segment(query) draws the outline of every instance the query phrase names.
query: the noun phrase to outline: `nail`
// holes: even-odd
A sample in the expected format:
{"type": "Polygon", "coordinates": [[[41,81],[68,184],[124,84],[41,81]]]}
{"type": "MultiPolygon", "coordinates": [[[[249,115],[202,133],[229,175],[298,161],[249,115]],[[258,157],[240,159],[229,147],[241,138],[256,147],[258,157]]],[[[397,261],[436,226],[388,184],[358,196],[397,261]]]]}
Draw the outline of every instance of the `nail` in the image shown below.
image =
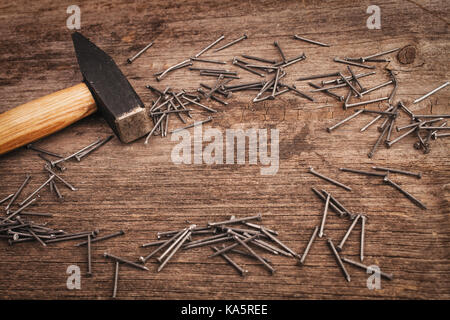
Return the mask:
{"type": "Polygon", "coordinates": [[[361,216],[361,214],[358,214],[351,224],[343,238],[337,247],[338,250],[341,251],[342,251],[344,245],[350,234],[354,228],[356,224],[361,216]]]}
{"type": "Polygon", "coordinates": [[[388,97],[382,97],[384,98],[379,98],[371,100],[363,101],[351,104],[346,104],[346,108],[349,108],[364,105],[375,103],[387,100],[390,98],[388,97]]]}
{"type": "Polygon", "coordinates": [[[249,221],[252,220],[256,220],[260,221],[262,220],[262,216],[263,215],[259,214],[258,215],[240,218],[229,220],[222,221],[218,222],[209,222],[208,225],[210,227],[215,227],[228,224],[232,224],[236,223],[249,221]]]}
{"type": "Polygon", "coordinates": [[[218,64],[225,65],[226,63],[227,62],[214,60],[206,59],[201,59],[194,57],[192,57],[191,60],[199,62],[210,63],[214,64],[218,64]]]}
{"type": "Polygon", "coordinates": [[[312,40],[296,35],[294,35],[294,39],[300,40],[308,43],[314,44],[325,47],[330,47],[330,45],[316,41],[312,40]]]}
{"type": "Polygon", "coordinates": [[[306,257],[309,252],[313,242],[315,239],[317,235],[319,228],[317,225],[314,229],[313,233],[302,256],[299,262],[303,265],[305,261],[306,257]]]}
{"type": "Polygon", "coordinates": [[[161,122],[167,115],[167,113],[164,113],[159,119],[150,132],[147,136],[145,140],[144,144],[148,144],[148,142],[150,138],[153,134],[156,129],[161,122]]]}
{"type": "Polygon", "coordinates": [[[262,62],[271,64],[275,64],[276,62],[276,61],[263,58],[247,55],[240,55],[244,58],[248,59],[262,62]]]}
{"type": "Polygon", "coordinates": [[[396,93],[398,88],[398,84],[397,80],[395,76],[395,73],[391,70],[389,70],[390,76],[394,84],[394,86],[389,96],[389,97],[388,101],[390,105],[391,104],[394,97],[396,93]]]}
{"type": "Polygon", "coordinates": [[[0,200],[0,204],[2,204],[10,199],[15,195],[13,194],[15,193],[11,194],[5,197],[4,199],[0,200]]]}
{"type": "Polygon", "coordinates": [[[339,72],[334,72],[332,73],[322,74],[309,76],[303,77],[301,77],[295,80],[298,81],[310,80],[314,79],[330,77],[339,76],[339,72]]]}
{"type": "Polygon", "coordinates": [[[91,235],[88,235],[87,238],[87,243],[88,261],[88,270],[87,275],[90,276],[92,275],[91,257],[91,235]]]}
{"type": "Polygon", "coordinates": [[[363,261],[364,259],[364,255],[365,237],[365,226],[367,217],[364,215],[362,215],[361,218],[361,232],[360,249],[360,260],[363,261]]]}
{"type": "MultiPolygon", "coordinates": [[[[347,168],[340,168],[341,171],[354,173],[366,175],[373,176],[384,177],[386,174],[374,172],[365,171],[353,169],[347,168]]],[[[372,168],[374,168],[373,166],[372,168]]]]}
{"type": "Polygon", "coordinates": [[[324,234],[323,232],[326,219],[328,211],[328,209],[330,201],[330,193],[328,193],[326,199],[324,208],[323,213],[323,214],[320,226],[319,235],[317,235],[321,238],[322,238],[324,234]]]}
{"type": "Polygon", "coordinates": [[[364,110],[360,110],[358,111],[346,118],[342,120],[336,124],[332,126],[327,128],[327,130],[330,134],[331,132],[331,131],[337,128],[350,120],[354,118],[363,112],[364,112],[364,110]]]}
{"type": "Polygon", "coordinates": [[[330,196],[330,201],[329,205],[332,209],[334,205],[336,208],[339,212],[341,216],[342,216],[346,214],[350,216],[351,217],[354,215],[345,207],[330,193],[323,189],[321,189],[321,195],[323,196],[323,200],[326,201],[326,198],[329,194],[330,196]]]}
{"type": "Polygon", "coordinates": [[[178,250],[190,236],[192,229],[196,227],[196,225],[191,225],[188,229],[188,231],[179,242],[173,249],[169,255],[167,257],[161,264],[157,270],[157,272],[160,272],[168,262],[178,250]]]}
{"type": "Polygon", "coordinates": [[[296,256],[298,256],[296,252],[295,252],[282,242],[277,238],[268,232],[268,230],[267,232],[263,226],[261,230],[263,234],[264,234],[281,247],[290,253],[295,257],[296,256]]]}
{"type": "MultiPolygon", "coordinates": [[[[228,246],[209,256],[207,257],[210,258],[211,258],[223,253],[230,251],[232,249],[233,249],[239,245],[239,243],[235,243],[233,244],[228,246]]],[[[245,243],[250,242],[257,238],[259,235],[256,234],[252,236],[249,238],[245,238],[247,239],[243,240],[245,243]]]]}
{"type": "Polygon", "coordinates": [[[127,62],[130,64],[141,55],[148,49],[153,45],[153,42],[150,43],[146,46],[134,56],[130,58],[127,59],[127,62]]]}
{"type": "Polygon", "coordinates": [[[64,234],[60,236],[62,237],[58,237],[54,239],[48,240],[46,242],[47,244],[50,243],[60,242],[67,241],[75,240],[85,238],[88,234],[92,234],[92,236],[96,235],[92,232],[81,232],[81,233],[70,235],[64,234]]]}
{"type": "Polygon", "coordinates": [[[163,243],[157,248],[148,255],[146,257],[142,257],[142,255],[139,259],[142,263],[146,263],[146,261],[152,257],[152,256],[158,252],[163,249],[177,239],[179,239],[180,235],[186,233],[184,232],[188,229],[186,228],[185,228],[176,233],[176,234],[169,239],[163,243]]]}
{"type": "MultiPolygon", "coordinates": [[[[342,79],[340,78],[337,79],[324,81],[322,81],[322,85],[335,84],[340,84],[342,83],[342,79]]],[[[359,79],[360,78],[376,74],[377,73],[373,71],[371,72],[356,74],[356,76],[355,77],[359,79]]],[[[348,80],[352,80],[354,78],[351,76],[346,76],[347,81],[348,80]]]]}
{"type": "Polygon", "coordinates": [[[341,187],[347,190],[348,191],[350,191],[353,190],[349,187],[335,180],[325,176],[321,174],[314,170],[312,166],[309,167],[309,172],[331,183],[341,187]]]}
{"type": "Polygon", "coordinates": [[[275,273],[275,269],[266,262],[262,257],[257,254],[247,245],[245,241],[243,241],[236,236],[234,236],[233,239],[239,243],[242,246],[249,252],[257,259],[273,274],[275,273]]]}
{"type": "Polygon", "coordinates": [[[202,76],[215,77],[222,76],[223,78],[230,79],[240,79],[240,77],[235,75],[228,74],[224,74],[212,72],[201,71],[200,74],[202,76]]]}
{"type": "Polygon", "coordinates": [[[160,241],[155,241],[147,243],[141,245],[141,247],[145,248],[146,247],[158,245],[164,244],[169,240],[158,240],[160,241]]]}
{"type": "MultiPolygon", "coordinates": [[[[364,131],[377,121],[382,118],[383,115],[379,115],[376,117],[367,124],[362,128],[361,128],[360,132],[363,132],[364,131]]],[[[392,106],[390,107],[389,107],[384,111],[388,112],[391,111],[394,107],[392,106]]]]}
{"type": "Polygon", "coordinates": [[[53,187],[53,189],[54,189],[57,196],[59,200],[63,199],[63,198],[62,194],[61,194],[59,189],[53,179],[50,183],[53,187]]]}
{"type": "Polygon", "coordinates": [[[386,171],[392,173],[397,173],[412,176],[414,176],[420,179],[422,176],[422,174],[420,173],[416,173],[408,171],[406,171],[398,169],[389,168],[385,167],[381,167],[373,166],[372,169],[380,171],[386,171]]]}
{"type": "Polygon", "coordinates": [[[32,204],[38,199],[36,198],[35,198],[31,200],[26,204],[22,206],[18,209],[9,215],[5,218],[0,221],[0,223],[4,223],[5,221],[9,220],[17,215],[23,210],[28,207],[32,204]]]}
{"type": "Polygon", "coordinates": [[[332,241],[332,239],[328,239],[327,241],[331,250],[333,253],[337,262],[341,269],[347,281],[350,282],[351,280],[351,278],[346,269],[341,259],[339,254],[336,249],[332,241]]]}
{"type": "Polygon", "coordinates": [[[54,166],[58,163],[68,160],[74,157],[78,154],[85,151],[93,146],[97,144],[101,141],[101,139],[97,139],[96,141],[88,145],[74,153],[68,156],[61,159],[56,160],[51,162],[51,166],[53,167],[54,166]]]}
{"type": "Polygon", "coordinates": [[[280,72],[281,72],[281,68],[277,68],[276,75],[275,74],[275,79],[272,92],[271,98],[274,99],[275,97],[275,93],[276,93],[279,80],[280,72]]]}
{"type": "Polygon", "coordinates": [[[198,53],[195,56],[195,58],[197,58],[202,54],[208,50],[216,44],[225,38],[223,34],[222,36],[220,36],[217,40],[213,41],[213,42],[198,53]]]}
{"type": "MultiPolygon", "coordinates": [[[[222,253],[223,254],[220,254],[223,258],[225,260],[231,265],[239,272],[241,276],[244,276],[248,274],[248,270],[244,269],[241,267],[234,261],[228,256],[226,254],[222,253]]],[[[216,247],[212,246],[211,249],[215,252],[219,251],[220,250],[216,247]]]]}
{"type": "Polygon", "coordinates": [[[52,175],[53,175],[65,185],[70,189],[73,191],[76,191],[77,189],[57,174],[52,171],[46,164],[44,167],[45,171],[46,170],[52,175]]]}
{"type": "Polygon", "coordinates": [[[218,111],[216,110],[211,108],[197,102],[186,97],[187,96],[182,96],[182,98],[196,105],[201,107],[210,112],[216,113],[218,111]]]}
{"type": "Polygon", "coordinates": [[[58,158],[64,158],[64,157],[60,155],[46,150],[35,146],[31,144],[29,144],[25,147],[28,149],[29,149],[42,153],[58,158]]]}
{"type": "Polygon", "coordinates": [[[150,270],[146,267],[127,260],[111,254],[110,254],[106,252],[103,254],[105,258],[110,258],[116,261],[117,262],[121,262],[128,265],[132,266],[136,268],[141,269],[148,271],[150,270]]]}
{"type": "Polygon", "coordinates": [[[279,41],[274,41],[274,45],[277,49],[279,52],[283,62],[286,62],[287,60],[278,42],[279,41]]]}
{"type": "Polygon", "coordinates": [[[114,282],[113,293],[112,298],[116,298],[117,292],[118,283],[119,271],[119,261],[116,261],[115,263],[115,267],[114,282]]]}
{"type": "Polygon", "coordinates": [[[51,181],[55,178],[55,175],[53,173],[52,176],[47,180],[40,186],[31,194],[20,203],[19,206],[22,206],[29,200],[34,196],[43,188],[51,181]]]}
{"type": "Polygon", "coordinates": [[[286,67],[298,62],[302,61],[306,59],[306,57],[304,53],[301,53],[303,54],[286,62],[283,61],[275,64],[274,66],[279,67],[285,68],[286,67]]]}
{"type": "Polygon", "coordinates": [[[387,125],[380,134],[377,140],[371,150],[368,154],[368,157],[371,158],[372,158],[375,152],[382,140],[384,136],[387,132],[389,128],[387,125]]]}
{"type": "MultiPolygon", "coordinates": [[[[96,237],[95,239],[91,239],[90,242],[92,243],[106,240],[119,236],[123,235],[126,233],[122,230],[121,230],[117,232],[112,234],[101,237],[96,237]]],[[[75,246],[82,246],[88,244],[88,242],[87,241],[76,244],[75,246]]]]}
{"type": "Polygon", "coordinates": [[[258,72],[254,70],[247,66],[240,63],[235,59],[234,58],[232,64],[240,68],[250,72],[259,76],[264,77],[264,74],[258,72]]]}
{"type": "Polygon", "coordinates": [[[401,188],[401,187],[392,181],[390,180],[388,176],[385,176],[384,181],[392,186],[402,193],[409,199],[414,203],[423,209],[427,209],[425,205],[409,193],[401,188]]]}
{"type": "Polygon", "coordinates": [[[423,100],[429,96],[442,89],[446,87],[450,82],[447,81],[442,85],[433,90],[421,97],[413,101],[413,104],[415,104],[423,100]]]}
{"type": "Polygon", "coordinates": [[[98,149],[105,144],[111,140],[111,139],[115,136],[111,135],[101,141],[100,142],[84,152],[75,155],[75,158],[78,160],[76,161],[81,161],[82,158],[89,154],[98,149]]]}
{"type": "Polygon", "coordinates": [[[389,81],[388,81],[384,83],[378,85],[374,87],[367,89],[366,90],[361,92],[361,95],[364,95],[379,89],[389,85],[393,83],[393,81],[391,80],[389,81]]]}
{"type": "MultiPolygon", "coordinates": [[[[368,266],[364,265],[363,264],[352,260],[344,257],[342,260],[347,263],[355,266],[365,270],[367,271],[372,269],[368,266]]],[[[393,275],[392,274],[388,274],[381,271],[380,270],[380,275],[388,280],[392,280],[393,279],[393,275]]],[[[372,271],[373,273],[373,270],[372,271]]]]}
{"type": "Polygon", "coordinates": [[[243,40],[248,38],[248,37],[245,33],[243,36],[239,38],[234,40],[227,44],[213,51],[216,52],[217,52],[229,47],[243,40]]]}
{"type": "MultiPolygon", "coordinates": [[[[416,131],[416,129],[415,127],[406,132],[402,135],[398,136],[396,139],[389,141],[386,142],[387,147],[390,148],[391,146],[407,136],[412,133],[416,131]]],[[[384,128],[386,129],[388,127],[384,128]]],[[[387,130],[383,130],[385,131],[387,130]]]]}
{"type": "MultiPolygon", "coordinates": [[[[245,251],[243,251],[236,249],[232,249],[228,251],[230,251],[230,252],[239,254],[244,256],[249,257],[256,260],[256,258],[252,255],[249,253],[245,251]]],[[[270,259],[263,257],[262,257],[267,263],[272,264],[272,261],[270,259]]]]}
{"type": "MultiPolygon", "coordinates": [[[[226,87],[227,86],[220,86],[217,90],[216,92],[221,95],[225,97],[225,98],[229,98],[233,95],[232,94],[226,87]],[[221,88],[223,87],[224,89],[221,88]]],[[[210,90],[212,89],[213,88],[205,84],[201,83],[200,82],[200,86],[201,86],[209,90],[210,90]]]]}
{"type": "Polygon", "coordinates": [[[5,208],[5,209],[7,212],[13,203],[17,198],[20,194],[24,188],[28,183],[31,178],[32,177],[28,174],[27,174],[25,179],[18,189],[14,194],[12,198],[8,204],[5,208]]]}
{"type": "Polygon", "coordinates": [[[145,87],[151,91],[159,95],[160,96],[164,96],[164,93],[156,88],[150,85],[146,85],[145,87]]]}
{"type": "Polygon", "coordinates": [[[446,133],[438,134],[437,133],[434,135],[436,139],[438,138],[449,137],[450,135],[450,133],[446,133]]]}
{"type": "Polygon", "coordinates": [[[194,244],[190,243],[184,246],[183,249],[186,249],[184,250],[195,248],[204,246],[208,245],[222,242],[226,241],[230,241],[231,239],[229,236],[225,235],[221,235],[221,237],[215,239],[202,241],[194,244]]]}
{"type": "MultiPolygon", "coordinates": [[[[243,223],[243,224],[261,231],[261,230],[263,227],[259,225],[257,225],[246,221],[244,222],[243,223]]],[[[268,232],[272,233],[274,235],[278,235],[278,232],[264,227],[264,229],[268,232]]]]}
{"type": "MultiPolygon", "coordinates": [[[[38,153],[38,156],[45,161],[48,165],[52,166],[52,161],[46,157],[41,153],[38,153]]],[[[62,164],[55,164],[54,167],[61,171],[61,172],[66,170],[66,166],[65,168],[62,164]]]]}
{"type": "Polygon", "coordinates": [[[341,78],[353,92],[361,98],[362,96],[362,95],[350,82],[350,81],[345,78],[342,74],[343,73],[339,73],[339,75],[341,78]]]}
{"type": "Polygon", "coordinates": [[[301,96],[313,102],[316,101],[313,98],[302,92],[297,89],[295,85],[290,86],[285,84],[280,85],[283,87],[289,88],[288,89],[295,92],[301,96]]]}
{"type": "Polygon", "coordinates": [[[354,62],[342,60],[338,58],[334,58],[334,61],[340,63],[355,66],[368,69],[375,69],[375,67],[374,66],[366,65],[354,62]]]}
{"type": "MultiPolygon", "coordinates": [[[[358,79],[355,75],[353,71],[350,67],[351,66],[347,66],[347,68],[352,77],[351,81],[352,79],[359,87],[361,91],[365,91],[365,89],[361,84],[358,79]]],[[[364,92],[361,92],[361,96],[363,93],[364,92]]]]}
{"type": "Polygon", "coordinates": [[[170,72],[184,67],[192,65],[192,63],[190,59],[189,59],[181,62],[168,68],[158,75],[156,78],[157,81],[160,81],[170,72]]]}
{"type": "Polygon", "coordinates": [[[177,132],[182,131],[189,128],[202,124],[212,121],[212,117],[208,117],[206,120],[198,121],[194,122],[194,123],[184,127],[173,130],[170,133],[172,134],[177,132]]]}

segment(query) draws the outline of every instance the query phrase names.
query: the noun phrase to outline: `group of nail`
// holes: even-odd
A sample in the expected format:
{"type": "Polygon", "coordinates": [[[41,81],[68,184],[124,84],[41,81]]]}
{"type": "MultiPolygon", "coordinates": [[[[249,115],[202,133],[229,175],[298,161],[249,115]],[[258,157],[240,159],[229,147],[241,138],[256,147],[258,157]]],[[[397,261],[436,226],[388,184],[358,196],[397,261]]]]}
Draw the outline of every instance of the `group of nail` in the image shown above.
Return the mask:
{"type": "MultiPolygon", "coordinates": [[[[400,174],[408,176],[413,176],[420,179],[422,177],[421,173],[417,173],[404,170],[400,169],[383,167],[373,166],[374,171],[367,171],[348,168],[340,168],[341,171],[368,176],[381,177],[385,183],[391,186],[396,189],[404,195],[416,205],[423,209],[427,209],[425,205],[411,194],[389,178],[391,173],[400,174]]],[[[324,175],[318,172],[313,168],[309,166],[309,172],[316,176],[320,178],[344,189],[348,191],[352,190],[350,187],[334,179],[324,175]]]]}
{"type": "Polygon", "coordinates": [[[247,257],[257,261],[272,274],[275,272],[271,260],[261,255],[258,250],[275,255],[280,255],[291,257],[300,258],[298,254],[277,238],[278,232],[255,223],[254,220],[261,221],[263,216],[259,213],[258,215],[240,218],[232,217],[228,220],[216,222],[209,222],[206,226],[202,227],[192,224],[182,229],[157,233],[157,240],[140,245],[142,248],[155,247],[148,255],[139,257],[137,262],[132,261],[105,253],[105,257],[111,258],[116,260],[116,269],[114,277],[114,282],[113,297],[115,298],[117,293],[118,271],[117,261],[132,267],[144,270],[149,270],[145,265],[152,257],[156,257],[156,260],[159,264],[156,272],[160,272],[174,256],[179,250],[187,250],[201,247],[210,246],[212,253],[209,258],[220,256],[242,276],[248,275],[248,270],[237,263],[232,257],[233,254],[247,257]],[[197,239],[192,239],[197,236],[203,236],[203,238],[197,239]],[[221,243],[223,246],[214,246],[221,243]]]}
{"type": "MultiPolygon", "coordinates": [[[[320,224],[315,227],[302,256],[301,255],[300,264],[303,265],[316,237],[322,238],[327,235],[324,231],[330,207],[339,217],[347,217],[350,219],[351,223],[339,244],[336,247],[331,237],[327,237],[327,242],[331,252],[344,275],[346,280],[350,282],[351,278],[343,262],[368,271],[370,267],[361,263],[364,261],[365,235],[365,229],[367,221],[367,216],[363,214],[355,214],[349,211],[335,196],[323,189],[319,190],[312,186],[312,190],[324,203],[324,207],[320,224]],[[352,232],[359,221],[361,222],[360,249],[360,262],[348,258],[342,257],[339,252],[342,252],[344,245],[352,232]]],[[[389,280],[393,279],[393,275],[382,272],[379,274],[389,280]]]]}
{"type": "Polygon", "coordinates": [[[395,106],[391,105],[384,111],[370,110],[365,109],[355,110],[355,113],[344,119],[332,126],[327,128],[327,131],[330,132],[363,113],[376,115],[377,116],[359,130],[362,132],[364,131],[376,122],[384,117],[383,121],[378,128],[380,134],[368,154],[368,158],[372,158],[382,141],[384,141],[384,145],[388,148],[410,135],[415,135],[418,141],[413,144],[414,148],[418,150],[422,150],[425,154],[429,153],[431,149],[430,144],[432,139],[434,140],[441,138],[450,136],[448,133],[441,133],[441,131],[450,129],[447,125],[446,118],[450,118],[450,114],[434,115],[419,115],[412,112],[400,101],[395,106]],[[395,123],[399,115],[399,110],[404,111],[410,118],[410,124],[402,126],[396,126],[395,123]],[[407,130],[396,137],[392,134],[395,126],[396,132],[407,130]]]}
{"type": "Polygon", "coordinates": [[[74,234],[69,234],[61,230],[54,230],[48,227],[44,224],[37,224],[30,221],[26,221],[22,220],[21,216],[53,217],[51,213],[45,213],[29,211],[30,206],[35,203],[40,197],[39,193],[48,185],[50,190],[60,200],[64,199],[56,182],[61,183],[69,189],[73,191],[78,190],[53,170],[57,169],[62,172],[67,168],[62,164],[66,161],[75,158],[79,161],[86,156],[110,140],[113,136],[110,136],[105,139],[99,139],[78,151],[66,157],[30,144],[26,148],[38,152],[38,156],[43,159],[46,163],[43,168],[45,173],[49,175],[48,179],[33,191],[27,195],[24,199],[16,204],[17,200],[29,183],[32,177],[28,174],[15,192],[0,200],[0,204],[7,203],[5,207],[6,217],[0,219],[0,232],[1,238],[7,239],[10,245],[17,243],[35,241],[39,242],[43,247],[50,243],[76,239],[91,234],[94,238],[96,234],[89,232],[85,232],[74,234]],[[47,156],[51,156],[54,160],[47,158],[47,156]]]}

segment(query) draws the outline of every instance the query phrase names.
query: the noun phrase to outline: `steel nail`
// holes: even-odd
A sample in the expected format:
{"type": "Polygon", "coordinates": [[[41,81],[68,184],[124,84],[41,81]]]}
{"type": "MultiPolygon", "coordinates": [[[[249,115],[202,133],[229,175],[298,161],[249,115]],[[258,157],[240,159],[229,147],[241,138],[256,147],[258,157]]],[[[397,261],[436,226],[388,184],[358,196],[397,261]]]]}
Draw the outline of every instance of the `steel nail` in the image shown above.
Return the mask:
{"type": "Polygon", "coordinates": [[[127,59],[127,63],[131,64],[131,63],[141,55],[148,49],[153,45],[153,42],[152,42],[147,45],[140,51],[135,55],[132,57],[127,59]]]}
{"type": "Polygon", "coordinates": [[[319,230],[319,228],[317,225],[314,229],[313,233],[310,238],[305,250],[299,262],[299,263],[303,265],[305,261],[307,254],[308,254],[313,242],[314,241],[319,230]]]}
{"type": "Polygon", "coordinates": [[[178,250],[190,236],[192,231],[192,229],[196,227],[196,225],[191,225],[188,229],[188,231],[181,239],[164,261],[161,264],[157,270],[157,272],[160,272],[168,262],[178,250]]]}
{"type": "Polygon", "coordinates": [[[335,180],[325,176],[321,174],[314,170],[312,166],[309,167],[309,172],[331,183],[341,187],[347,190],[348,191],[350,191],[353,190],[349,187],[335,180]]]}
{"type": "MultiPolygon", "coordinates": [[[[248,270],[245,269],[241,267],[234,261],[228,256],[226,254],[222,253],[221,256],[225,260],[231,265],[239,272],[241,276],[244,276],[248,274],[248,270]]],[[[213,246],[210,248],[215,252],[219,251],[219,249],[217,247],[213,246]]]]}
{"type": "Polygon", "coordinates": [[[325,47],[330,47],[330,45],[316,41],[312,40],[302,37],[298,36],[299,35],[294,35],[294,39],[300,40],[308,43],[314,44],[325,47]]]}
{"type": "Polygon", "coordinates": [[[344,119],[332,126],[327,128],[327,130],[330,134],[332,130],[333,130],[344,124],[350,120],[354,118],[360,114],[364,112],[364,110],[358,110],[358,111],[348,117],[344,119]]]}
{"type": "Polygon", "coordinates": [[[214,41],[194,56],[196,58],[197,58],[212,47],[219,42],[225,38],[224,35],[223,35],[218,38],[218,39],[214,41]]]}
{"type": "Polygon", "coordinates": [[[248,37],[245,33],[243,36],[238,38],[223,46],[213,51],[216,52],[217,52],[229,47],[243,40],[248,38],[248,37]]]}
{"type": "Polygon", "coordinates": [[[347,281],[350,282],[351,280],[351,278],[346,269],[342,261],[340,256],[335,247],[332,241],[332,239],[328,239],[327,241],[331,250],[333,253],[337,262],[341,269],[347,281]]]}
{"type": "Polygon", "coordinates": [[[365,215],[361,215],[361,232],[360,249],[360,260],[362,261],[364,260],[364,256],[365,238],[365,226],[367,218],[365,215]]]}
{"type": "Polygon", "coordinates": [[[28,174],[27,174],[25,179],[18,189],[14,194],[14,195],[8,204],[5,208],[5,209],[7,212],[13,203],[17,198],[20,194],[31,178],[32,177],[28,174]]]}
{"type": "Polygon", "coordinates": [[[114,282],[113,293],[112,298],[116,298],[117,292],[118,283],[119,271],[119,261],[116,261],[115,263],[115,267],[114,282]]]}
{"type": "Polygon", "coordinates": [[[433,90],[419,98],[413,101],[413,104],[417,103],[423,100],[429,96],[442,89],[446,87],[450,82],[447,81],[442,85],[433,90]]]}
{"type": "Polygon", "coordinates": [[[425,205],[409,193],[405,190],[403,189],[397,184],[390,180],[388,176],[386,175],[384,179],[384,181],[392,186],[402,193],[409,199],[414,203],[423,209],[427,209],[425,205]]]}
{"type": "Polygon", "coordinates": [[[235,236],[232,238],[239,243],[242,246],[264,265],[273,275],[275,273],[275,269],[266,262],[262,257],[257,254],[248,246],[246,242],[240,239],[239,237],[235,236]]]}
{"type": "Polygon", "coordinates": [[[140,265],[122,258],[105,252],[103,255],[106,258],[110,258],[116,261],[117,262],[121,262],[128,265],[132,266],[136,268],[141,269],[148,271],[150,270],[146,267],[142,265],[140,265]]]}
{"type": "MultiPolygon", "coordinates": [[[[343,256],[342,260],[347,263],[365,270],[369,270],[369,266],[367,266],[363,264],[344,257],[343,256]]],[[[380,275],[388,280],[393,280],[393,276],[392,274],[388,274],[381,271],[380,270],[380,275]]]]}
{"type": "Polygon", "coordinates": [[[320,226],[319,235],[318,235],[321,239],[323,236],[323,232],[327,215],[328,211],[329,204],[330,202],[330,198],[331,194],[329,192],[328,194],[325,202],[324,211],[323,209],[323,214],[320,226]]]}
{"type": "Polygon", "coordinates": [[[356,224],[361,216],[361,214],[358,214],[354,220],[352,222],[346,233],[341,241],[337,247],[338,250],[341,251],[342,251],[344,245],[350,234],[354,228],[356,224]]]}

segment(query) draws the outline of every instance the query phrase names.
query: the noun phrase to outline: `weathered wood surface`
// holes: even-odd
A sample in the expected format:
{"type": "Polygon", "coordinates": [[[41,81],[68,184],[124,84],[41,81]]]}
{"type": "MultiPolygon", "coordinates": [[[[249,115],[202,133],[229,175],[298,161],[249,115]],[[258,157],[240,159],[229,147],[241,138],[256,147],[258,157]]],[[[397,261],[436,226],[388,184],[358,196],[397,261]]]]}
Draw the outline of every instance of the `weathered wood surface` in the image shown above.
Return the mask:
{"type": "MultiPolygon", "coordinates": [[[[262,176],[257,165],[174,165],[169,158],[175,142],[155,137],[147,146],[141,140],[125,146],[115,139],[81,162],[69,162],[64,177],[80,189],[74,193],[61,186],[65,199],[61,204],[46,189],[33,210],[54,213],[54,218],[32,218],[36,221],[48,221],[52,227],[75,231],[99,228],[103,235],[124,228],[126,236],[93,245],[93,278],[86,277],[86,251],[68,242],[42,247],[36,243],[10,246],[0,241],[0,298],[64,298],[108,299],[112,292],[114,264],[101,256],[106,251],[134,259],[150,251],[138,246],[155,238],[157,232],[185,227],[187,221],[200,224],[226,218],[233,214],[240,217],[262,212],[264,225],[279,230],[281,239],[298,252],[303,252],[314,226],[320,222],[323,205],[310,190],[311,185],[328,189],[353,211],[368,214],[365,263],[378,265],[396,276],[393,282],[382,281],[382,290],[367,290],[365,272],[348,266],[353,281],[346,283],[324,240],[316,241],[303,268],[299,268],[293,259],[271,257],[278,272],[272,277],[256,262],[242,258],[251,274],[243,279],[220,258],[206,259],[210,248],[190,250],[177,255],[161,273],[156,273],[157,263],[149,261],[150,272],[121,267],[118,298],[177,299],[291,299],[308,298],[331,299],[450,298],[449,150],[449,141],[444,139],[433,142],[431,154],[426,155],[412,148],[415,138],[409,137],[391,149],[380,148],[372,160],[366,155],[379,134],[374,126],[364,134],[358,131],[373,116],[362,116],[329,135],[325,128],[353,112],[343,110],[340,104],[322,94],[313,94],[317,101],[312,103],[291,94],[257,104],[250,103],[254,93],[234,93],[227,108],[211,102],[220,111],[210,126],[224,130],[228,128],[278,128],[280,132],[280,168],[275,176],[262,176]],[[422,180],[395,175],[396,181],[427,204],[428,210],[421,210],[379,179],[340,172],[339,167],[368,168],[372,165],[386,165],[424,172],[422,180]],[[70,291],[66,288],[66,268],[73,263],[82,269],[82,289],[70,291]],[[349,193],[306,173],[310,164],[324,174],[336,177],[354,189],[349,193]]],[[[368,3],[289,1],[246,2],[242,1],[186,1],[170,4],[165,1],[100,1],[81,1],[81,31],[114,58],[146,104],[154,98],[144,85],[149,83],[181,89],[195,90],[200,82],[213,82],[186,70],[176,71],[158,84],[152,74],[191,56],[221,34],[232,40],[247,32],[250,39],[218,53],[204,56],[230,60],[233,56],[245,53],[271,58],[279,58],[272,42],[277,39],[289,58],[306,52],[307,60],[287,68],[286,82],[290,83],[300,76],[346,69],[332,62],[333,56],[359,56],[395,47],[414,46],[417,54],[411,64],[400,64],[393,54],[390,67],[398,72],[399,86],[396,98],[411,106],[411,101],[448,80],[449,53],[448,19],[449,8],[445,1],[380,1],[382,30],[368,30],[366,24],[368,3]],[[330,48],[319,47],[291,39],[294,32],[330,44],[330,48]],[[131,65],[126,65],[126,60],[152,39],[156,45],[131,65]]],[[[77,83],[81,80],[66,22],[66,9],[72,2],[2,2],[0,13],[0,112],[77,83]]],[[[0,158],[0,198],[15,191],[27,172],[33,175],[25,194],[45,180],[41,161],[33,151],[20,149],[0,158]]],[[[42,147],[67,154],[112,131],[99,115],[93,115],[38,143],[42,147]]],[[[420,113],[449,113],[449,90],[445,89],[411,108],[420,113]]],[[[327,235],[339,242],[350,222],[330,214],[326,227],[327,235]]],[[[350,237],[343,254],[357,259],[359,250],[359,225],[350,237]]],[[[388,75],[379,64],[377,75],[362,81],[368,87],[385,81],[388,75]]],[[[238,70],[244,81],[258,79],[254,75],[238,70]]],[[[384,96],[391,88],[370,95],[375,98],[384,96]]],[[[305,83],[295,82],[301,90],[310,90],[305,83]]],[[[402,114],[398,122],[407,123],[407,117],[402,114]]],[[[204,118],[207,114],[197,112],[196,119],[204,118]]]]}

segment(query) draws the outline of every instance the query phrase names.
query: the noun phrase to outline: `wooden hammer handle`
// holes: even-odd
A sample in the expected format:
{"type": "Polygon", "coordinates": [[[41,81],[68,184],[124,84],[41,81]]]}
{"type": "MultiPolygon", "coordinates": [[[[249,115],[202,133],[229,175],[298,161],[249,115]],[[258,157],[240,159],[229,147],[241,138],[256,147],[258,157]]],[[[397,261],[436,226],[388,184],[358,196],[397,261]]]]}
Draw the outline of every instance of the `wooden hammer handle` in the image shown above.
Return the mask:
{"type": "Polygon", "coordinates": [[[27,144],[58,131],[83,118],[95,112],[97,108],[95,101],[89,89],[83,82],[72,87],[64,89],[43,97],[24,104],[0,114],[0,155],[27,144]]]}

